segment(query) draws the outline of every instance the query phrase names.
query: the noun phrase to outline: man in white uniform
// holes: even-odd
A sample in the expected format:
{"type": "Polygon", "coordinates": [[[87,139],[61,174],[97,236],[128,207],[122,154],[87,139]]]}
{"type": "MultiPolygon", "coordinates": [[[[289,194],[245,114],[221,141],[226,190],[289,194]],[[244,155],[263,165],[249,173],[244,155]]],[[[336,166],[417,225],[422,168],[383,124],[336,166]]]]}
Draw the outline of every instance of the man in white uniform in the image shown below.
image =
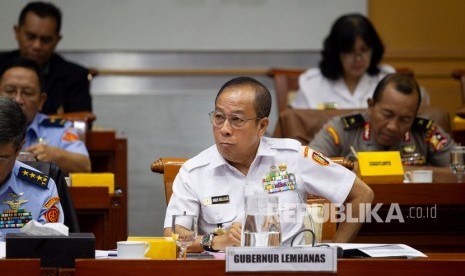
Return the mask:
{"type": "MultiPolygon", "coordinates": [[[[180,170],[173,184],[173,194],[166,211],[164,235],[171,236],[172,215],[185,213],[198,216],[198,226],[199,236],[196,242],[190,247],[190,251],[211,250],[224,250],[226,246],[236,246],[241,244],[242,222],[244,218],[244,210],[245,192],[252,190],[278,195],[280,204],[296,204],[301,203],[297,191],[302,194],[310,193],[323,196],[337,204],[352,204],[354,217],[358,217],[358,205],[371,202],[374,195],[368,186],[348,170],[309,148],[302,146],[297,140],[267,138],[263,137],[269,123],[268,117],[271,109],[271,95],[264,85],[251,78],[241,77],[227,82],[220,90],[215,101],[215,110],[210,113],[215,141],[215,145],[207,149],[185,163],[180,170]],[[295,186],[287,184],[280,188],[268,186],[267,179],[271,172],[277,171],[277,167],[295,175],[295,186]],[[224,230],[225,234],[217,235],[213,232],[220,225],[224,230]]],[[[349,223],[344,221],[340,223],[338,230],[334,237],[333,242],[349,242],[355,237],[360,227],[360,223],[349,223]]],[[[291,237],[301,229],[303,225],[283,221],[281,225],[283,245],[289,244],[291,237]]]]}

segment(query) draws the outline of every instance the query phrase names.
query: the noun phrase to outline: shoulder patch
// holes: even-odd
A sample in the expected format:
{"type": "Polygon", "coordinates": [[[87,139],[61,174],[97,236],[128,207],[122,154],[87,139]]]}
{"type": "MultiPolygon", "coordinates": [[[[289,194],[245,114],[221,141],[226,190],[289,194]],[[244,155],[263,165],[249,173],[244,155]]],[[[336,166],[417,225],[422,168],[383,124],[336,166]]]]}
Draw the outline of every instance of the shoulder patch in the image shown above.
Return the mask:
{"type": "Polygon", "coordinates": [[[366,122],[361,114],[354,114],[352,115],[341,117],[341,119],[344,125],[344,129],[347,130],[353,129],[361,126],[366,122]]]}
{"type": "Polygon", "coordinates": [[[425,131],[430,130],[433,124],[433,120],[417,117],[416,117],[412,125],[412,128],[417,130],[421,130],[425,131]]]}
{"type": "Polygon", "coordinates": [[[49,209],[48,209],[44,215],[45,219],[48,223],[54,223],[59,221],[60,213],[59,209],[54,205],[49,209]]]}
{"type": "Polygon", "coordinates": [[[337,132],[332,126],[328,126],[327,128],[326,126],[326,130],[330,135],[333,139],[334,144],[337,146],[340,144],[340,140],[339,136],[337,132]]]}
{"type": "Polygon", "coordinates": [[[65,131],[61,139],[63,140],[61,141],[69,142],[78,141],[79,139],[78,135],[75,133],[70,129],[69,129],[65,131]]]}
{"type": "Polygon", "coordinates": [[[55,197],[54,197],[50,199],[45,203],[44,208],[48,210],[49,209],[55,204],[55,203],[60,202],[60,198],[57,196],[55,197]]]}
{"type": "Polygon", "coordinates": [[[41,125],[49,127],[55,127],[60,128],[64,127],[67,120],[63,119],[46,118],[48,119],[44,119],[40,124],[41,125]]]}
{"type": "Polygon", "coordinates": [[[49,176],[39,172],[35,171],[22,167],[20,167],[17,177],[31,183],[41,187],[45,189],[48,189],[49,176]]]}
{"type": "Polygon", "coordinates": [[[315,151],[313,151],[312,158],[315,162],[321,165],[326,166],[330,163],[324,155],[319,152],[315,151]]]}
{"type": "Polygon", "coordinates": [[[426,137],[426,142],[433,147],[434,150],[437,151],[441,150],[448,141],[448,140],[447,136],[442,133],[434,123],[433,126],[429,129],[427,134],[426,137]]]}

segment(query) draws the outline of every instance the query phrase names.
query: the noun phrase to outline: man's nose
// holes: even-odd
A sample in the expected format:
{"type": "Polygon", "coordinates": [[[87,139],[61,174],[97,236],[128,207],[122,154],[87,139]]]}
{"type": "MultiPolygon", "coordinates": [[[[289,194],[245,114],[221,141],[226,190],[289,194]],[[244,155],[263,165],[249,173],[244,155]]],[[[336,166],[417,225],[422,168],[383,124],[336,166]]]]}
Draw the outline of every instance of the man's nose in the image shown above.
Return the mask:
{"type": "Polygon", "coordinates": [[[228,136],[231,135],[232,129],[232,127],[229,120],[227,118],[221,127],[220,130],[222,135],[228,136]]]}
{"type": "Polygon", "coordinates": [[[394,120],[390,120],[386,126],[387,129],[392,132],[397,132],[399,129],[399,122],[398,124],[397,120],[393,119],[394,120]]]}
{"type": "Polygon", "coordinates": [[[19,104],[23,104],[23,98],[21,92],[22,91],[17,91],[13,97],[13,98],[15,101],[16,102],[19,104]]]}
{"type": "Polygon", "coordinates": [[[37,48],[35,49],[40,48],[41,48],[42,44],[41,40],[38,38],[36,40],[35,38],[32,42],[32,48],[37,48]]]}

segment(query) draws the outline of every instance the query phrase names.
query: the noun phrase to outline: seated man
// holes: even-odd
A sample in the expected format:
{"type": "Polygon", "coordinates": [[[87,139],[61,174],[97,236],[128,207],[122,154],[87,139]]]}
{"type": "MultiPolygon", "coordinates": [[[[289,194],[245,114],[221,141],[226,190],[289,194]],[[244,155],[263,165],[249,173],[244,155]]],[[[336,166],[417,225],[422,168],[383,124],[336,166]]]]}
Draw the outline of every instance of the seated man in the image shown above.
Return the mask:
{"type": "Polygon", "coordinates": [[[60,32],[62,16],[60,11],[57,7],[50,3],[40,2],[31,2],[26,5],[21,12],[19,17],[18,24],[14,26],[14,30],[19,49],[11,52],[5,53],[0,55],[0,67],[8,61],[19,57],[30,58],[39,64],[43,77],[41,91],[45,92],[48,96],[41,111],[45,114],[49,114],[64,113],[82,111],[92,111],[91,95],[89,89],[88,70],[76,64],[67,61],[57,54],[53,53],[61,38],[60,32]]]}
{"type": "Polygon", "coordinates": [[[91,170],[91,166],[88,152],[83,142],[78,139],[78,135],[73,129],[70,122],[62,120],[53,120],[43,114],[39,113],[48,95],[40,91],[41,83],[41,78],[39,69],[37,65],[34,61],[23,58],[19,58],[8,61],[0,71],[0,95],[12,98],[20,105],[27,118],[28,126],[26,136],[26,140],[22,150],[31,153],[39,161],[49,162],[54,161],[63,170],[67,172],[87,172],[91,170]]]}
{"type": "MultiPolygon", "coordinates": [[[[282,191],[272,194],[279,197],[279,204],[287,205],[302,203],[299,194],[310,193],[323,196],[337,204],[351,204],[354,215],[358,219],[359,204],[370,203],[374,196],[370,188],[350,171],[295,140],[270,138],[263,137],[269,123],[268,117],[271,109],[271,95],[267,88],[253,78],[242,77],[229,80],[218,92],[215,102],[215,110],[210,113],[215,144],[187,162],[182,166],[173,184],[173,193],[166,211],[164,235],[171,236],[172,215],[185,213],[198,216],[198,224],[199,238],[189,250],[223,250],[228,246],[236,246],[241,244],[242,227],[241,223],[244,219],[244,209],[245,193],[252,195],[256,193],[273,193],[276,189],[270,190],[263,183],[264,177],[279,166],[286,166],[288,172],[295,175],[295,185],[290,185],[282,191]],[[215,236],[213,231],[218,225],[222,226],[225,234],[215,236]],[[222,198],[214,203],[213,199],[222,198]]],[[[361,223],[342,221],[334,237],[333,242],[349,242],[356,236],[361,223]]],[[[282,243],[289,246],[292,236],[302,229],[302,221],[292,222],[281,217],[282,243]]]]}
{"type": "Polygon", "coordinates": [[[30,220],[35,220],[41,223],[54,222],[64,223],[63,212],[55,183],[52,179],[33,168],[15,160],[19,153],[24,142],[27,125],[27,120],[19,105],[9,98],[0,97],[0,203],[0,212],[2,213],[0,227],[2,241],[7,233],[16,232],[30,220]]]}
{"type": "Polygon", "coordinates": [[[354,154],[351,150],[351,146],[357,151],[400,151],[404,165],[421,165],[448,166],[450,159],[450,151],[455,144],[448,134],[430,120],[416,117],[421,100],[418,83],[410,77],[399,74],[391,74],[384,77],[375,89],[372,99],[368,99],[368,113],[334,117],[316,134],[309,146],[328,156],[339,156],[350,157],[354,154]]]}

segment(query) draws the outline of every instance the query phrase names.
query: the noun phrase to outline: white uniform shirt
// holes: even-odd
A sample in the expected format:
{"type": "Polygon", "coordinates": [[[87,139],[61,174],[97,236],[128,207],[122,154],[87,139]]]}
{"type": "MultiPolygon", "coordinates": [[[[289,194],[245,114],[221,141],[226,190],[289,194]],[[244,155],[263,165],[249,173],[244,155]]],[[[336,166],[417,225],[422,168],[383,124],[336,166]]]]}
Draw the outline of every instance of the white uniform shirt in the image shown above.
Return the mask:
{"type": "MultiPolygon", "coordinates": [[[[301,145],[298,141],[290,139],[262,138],[255,158],[246,176],[228,163],[219,153],[215,145],[207,149],[185,163],[181,168],[173,184],[173,193],[167,208],[164,227],[171,227],[172,221],[172,215],[185,213],[198,216],[198,231],[200,235],[212,232],[220,222],[224,228],[229,228],[234,221],[243,222],[244,216],[244,191],[246,187],[264,191],[262,180],[273,165],[277,167],[283,161],[287,166],[287,172],[295,174],[298,189],[301,194],[310,193],[323,196],[332,202],[338,204],[343,203],[351,189],[355,179],[355,174],[345,168],[326,159],[328,163],[323,165],[315,160],[317,153],[307,147],[301,145]],[[229,196],[229,203],[212,204],[212,198],[221,196],[229,196]]],[[[289,244],[292,235],[302,228],[302,218],[298,221],[290,219],[294,215],[284,212],[280,212],[282,239],[283,244],[289,244]]],[[[287,209],[294,204],[294,210],[301,201],[295,190],[272,193],[279,197],[280,206],[287,205],[287,209]]]]}
{"type": "Polygon", "coordinates": [[[381,65],[379,74],[372,76],[366,73],[362,77],[357,85],[353,94],[348,89],[343,79],[331,80],[323,76],[319,68],[312,68],[303,73],[299,78],[299,90],[294,100],[291,105],[293,108],[308,109],[321,109],[321,106],[325,104],[336,104],[338,109],[367,108],[367,99],[372,97],[375,88],[379,81],[387,74],[396,72],[394,68],[388,65],[381,65]]]}

